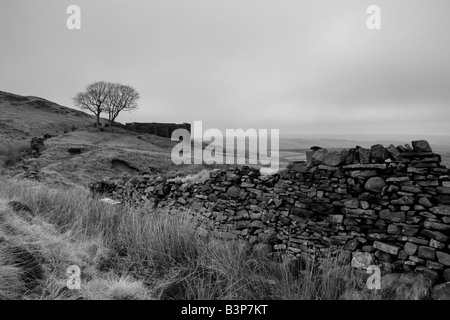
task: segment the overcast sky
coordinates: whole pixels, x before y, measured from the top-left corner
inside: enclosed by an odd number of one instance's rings
[[[0,8],[0,90],[25,95],[39,96],[73,108],[71,98],[89,83],[100,80],[119,82],[135,87],[141,94],[139,111],[122,114],[118,120],[122,122],[191,122],[202,119],[205,128],[256,128],[280,129],[282,133],[347,133],[450,134],[450,1],[444,0],[153,0],[138,1],[83,0],[1,0]],[[66,9],[71,3],[81,7],[81,30],[68,30],[66,26]],[[371,3],[381,6],[381,30],[368,30],[366,9]]]

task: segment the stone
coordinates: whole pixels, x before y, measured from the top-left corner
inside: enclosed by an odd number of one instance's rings
[[[278,245],[274,245],[274,250],[286,250],[287,248],[286,244],[276,244]]]
[[[345,160],[345,164],[353,164],[354,162],[356,149],[354,148],[350,148],[348,151],[348,153]]]
[[[243,182],[242,182],[240,186],[242,188],[251,188],[255,187],[255,185],[251,183]]]
[[[361,200],[360,203],[362,209],[366,210],[370,208],[370,205],[367,201]]]
[[[434,231],[426,229],[423,229],[421,232],[422,235],[432,239],[438,240],[438,241],[446,243],[447,242],[449,238],[444,234],[438,231]]]
[[[262,221],[258,220],[255,220],[251,222],[250,227],[253,228],[263,229],[265,226],[265,225]]]
[[[362,249],[364,252],[368,252],[371,253],[375,251],[375,248],[373,246],[369,245],[366,245],[362,247]]]
[[[253,220],[261,220],[263,214],[261,212],[257,213],[252,212],[251,214],[250,212],[250,219]]]
[[[416,237],[408,237],[407,241],[418,244],[425,245],[429,245],[430,240],[420,238]]]
[[[406,148],[408,152],[413,152],[414,151],[412,147],[408,144],[405,144],[405,148]]]
[[[399,145],[398,147],[397,145],[397,150],[399,150],[399,152],[403,154],[404,153],[408,153],[409,151],[408,149],[401,145]]]
[[[218,200],[218,198],[216,194],[211,194],[208,196],[208,200],[212,202],[217,202]]]
[[[450,282],[447,282],[442,284],[434,286],[431,291],[431,298],[434,300],[450,300]]]
[[[407,225],[402,228],[402,234],[408,236],[413,236],[417,234],[419,230],[419,228],[408,225]]]
[[[326,215],[333,214],[335,211],[334,206],[330,204],[324,203],[311,203],[310,206],[312,211],[321,214]]]
[[[443,275],[444,280],[448,282],[450,281],[450,268],[448,268],[444,270]]]
[[[441,249],[445,248],[445,245],[442,243],[434,239],[431,239],[430,242],[429,246],[434,248],[437,249]]]
[[[249,216],[249,212],[245,209],[240,209],[242,210],[238,210],[236,213],[236,216],[241,217],[247,217]]]
[[[320,149],[313,152],[311,156],[311,161],[307,161],[307,167],[314,166],[323,164],[332,167],[338,166],[345,163],[346,157],[349,151],[345,149],[338,151],[330,151],[326,149]]]
[[[245,220],[240,220],[242,221],[238,221],[236,225],[236,229],[240,230],[241,229],[245,229],[250,227],[250,222]]]
[[[291,224],[291,219],[282,215],[279,217],[279,221],[284,225],[287,226]],[[293,216],[292,214],[292,220],[296,220],[294,219],[298,216]]]
[[[400,157],[400,151],[392,144],[390,144],[389,147],[386,148],[386,150],[391,160],[396,161],[398,161]]]
[[[411,179],[408,177],[401,176],[403,177],[390,177],[386,179],[386,182],[401,182],[408,181]]]
[[[382,250],[377,250],[374,254],[375,257],[384,262],[389,263],[389,264],[394,262],[396,258],[395,256],[386,252],[380,251]]]
[[[404,247],[405,253],[411,256],[415,254],[417,252],[418,246],[410,242],[407,242]]]
[[[432,187],[438,186],[439,182],[434,180],[429,181],[425,181],[426,180],[422,181],[417,181],[416,184],[420,186],[429,187],[431,186]]]
[[[302,216],[308,218],[309,218],[314,215],[314,212],[300,208],[296,207],[292,207],[290,211],[291,214],[293,215]]]
[[[427,208],[429,208],[433,207],[433,205],[429,199],[425,197],[422,197],[418,199],[419,204],[420,204]],[[450,209],[449,211],[449,216],[450,214]]]
[[[435,199],[437,203],[445,205],[449,205],[450,203],[450,195],[446,195],[440,194],[436,196]]]
[[[309,169],[310,168],[314,166],[313,163],[313,159],[312,157],[315,151],[307,151],[305,152],[306,156],[306,163],[307,161],[306,165]]]
[[[343,215],[330,215],[330,219],[331,223],[336,224],[342,224],[344,217]]]
[[[388,158],[388,154],[383,145],[379,144],[377,144],[372,146],[371,147],[371,151],[370,156],[372,164],[373,163],[382,163]]]
[[[227,191],[227,193],[230,197],[234,198],[238,198],[240,195],[241,190],[240,188],[235,186],[231,186]]]
[[[316,166],[322,164],[328,152],[326,149],[319,149],[315,151],[314,151],[311,156],[311,164],[312,166]]]
[[[426,220],[424,223],[424,227],[428,229],[438,230],[441,231],[449,231],[450,229],[450,225],[447,225],[442,223],[434,222]]]
[[[439,205],[441,206],[437,206],[430,209],[431,212],[438,215],[443,215],[450,216],[450,206],[446,205]]]
[[[376,169],[385,170],[386,168],[386,164],[350,164],[352,165],[347,165],[343,166],[343,169],[348,170],[369,170]]]
[[[428,268],[431,270],[441,270],[445,267],[443,265],[437,262],[428,260],[426,262],[427,269]]]
[[[364,188],[369,191],[378,193],[381,192],[384,187],[387,186],[387,185],[383,178],[379,177],[371,177],[373,178],[369,178],[368,180],[365,184]]]
[[[358,148],[356,152],[359,158],[359,162],[362,164],[369,164],[370,162],[370,158],[371,150],[369,149],[362,148]]]
[[[444,252],[438,251],[436,251],[436,255],[439,262],[440,263],[446,266],[450,266],[450,254]]]
[[[353,251],[352,256],[351,266],[355,268],[362,269],[366,269],[371,265],[373,264],[373,255],[367,252],[354,252]]]
[[[359,209],[354,209],[342,208],[343,213],[350,217],[361,218],[365,218],[374,219],[376,218],[376,214],[374,210],[366,210],[358,208]]]
[[[388,220],[394,222],[404,222],[406,217],[405,212],[392,212],[387,209],[386,210],[382,210],[379,214],[381,219]]]
[[[322,164],[323,165],[319,165],[318,168],[320,170],[334,171],[338,171],[339,169],[338,167],[334,167]]]
[[[345,163],[345,160],[349,150],[343,149],[339,151],[331,151],[325,156],[323,164],[333,167],[338,166]]]
[[[375,170],[355,170],[351,172],[350,171],[350,176],[354,178],[367,178],[377,176],[377,171]]]
[[[358,247],[359,243],[356,239],[351,239],[353,240],[349,240],[344,247],[344,251],[345,250],[353,251]]]
[[[402,185],[401,190],[405,192],[416,193],[420,193],[421,191],[421,187],[417,186],[403,186]]]
[[[400,234],[400,229],[397,225],[391,224],[390,224],[387,229],[387,233],[390,234]]]
[[[253,251],[257,254],[262,255],[266,255],[272,252],[273,250],[273,249],[272,245],[265,243],[259,243],[253,246]]]
[[[373,245],[373,247],[387,253],[391,254],[395,256],[398,255],[399,249],[398,247],[388,244],[377,241],[375,241]]]
[[[436,250],[433,248],[425,246],[419,246],[418,250],[417,252],[419,257],[422,258],[430,260],[435,260],[436,256]]]
[[[445,194],[450,194],[450,188],[448,187],[440,187],[439,185],[436,189],[438,193]]]
[[[348,208],[355,209],[359,207],[359,200],[355,198],[354,199],[350,199],[344,202],[344,207]]]
[[[415,141],[412,141],[412,144],[414,152],[432,152],[432,150],[428,142],[424,140],[419,140]]]
[[[288,171],[289,169],[291,170],[295,172],[302,173],[303,173],[307,172],[308,168],[306,163],[302,162],[303,163],[295,163],[288,165]],[[241,186],[242,188],[242,185]]]
[[[414,198],[409,196],[401,196],[403,197],[393,200],[391,200],[391,204],[398,205],[414,205]]]

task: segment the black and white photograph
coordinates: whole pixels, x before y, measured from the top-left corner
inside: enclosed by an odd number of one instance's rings
[[[262,319],[283,318],[282,312],[297,312],[306,301],[323,301],[313,308],[331,312],[346,301],[389,300],[450,300],[450,1],[444,0],[0,0],[0,300],[143,300],[169,318],[184,319],[251,317]]]

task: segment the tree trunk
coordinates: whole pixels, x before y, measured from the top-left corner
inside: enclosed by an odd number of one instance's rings
[[[100,125],[100,115],[98,112],[96,115],[96,121],[97,119],[96,126],[97,127],[101,126]]]
[[[113,125],[114,120],[113,119],[111,112],[109,112],[109,127],[112,127]]]

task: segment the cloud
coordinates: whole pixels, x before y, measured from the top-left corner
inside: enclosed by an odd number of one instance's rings
[[[333,1],[265,0],[235,0],[219,1],[201,0],[179,1],[174,0],[136,1],[78,1],[82,11],[82,30],[78,33],[65,30],[65,3],[58,1],[37,4],[30,1],[18,0],[0,12],[0,35],[6,45],[0,53],[3,69],[0,80],[3,89],[18,93],[39,95],[71,107],[71,96],[90,82],[98,80],[119,81],[134,86],[142,95],[140,111],[122,114],[118,121],[154,121],[187,122],[202,120],[207,127],[228,128],[279,128],[283,131],[318,133],[390,133],[416,133],[418,129],[429,134],[449,134],[450,123],[450,40],[446,31],[450,29],[450,22],[445,15],[450,7],[448,2],[439,0],[423,1],[377,1],[382,11],[382,30],[370,32],[366,27],[366,9],[370,2],[357,0],[342,2]],[[19,10],[20,5],[30,10]]]

